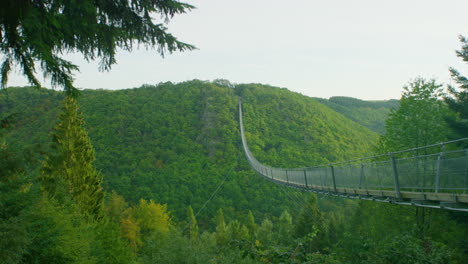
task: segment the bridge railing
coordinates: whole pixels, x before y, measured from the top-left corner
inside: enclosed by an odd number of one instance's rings
[[[353,191],[361,195],[365,193],[375,195],[377,190],[381,196],[392,197],[397,199],[414,198],[413,193],[453,193],[455,202],[463,202],[468,203],[468,164],[468,149],[462,149],[445,151],[447,145],[462,142],[468,142],[467,138],[416,148],[353,160],[313,167],[297,168],[274,168],[260,163],[251,152],[246,141],[242,119],[242,108],[239,104],[240,126],[243,147],[247,159],[253,169],[266,178],[279,183],[307,189],[316,189],[338,193]],[[431,199],[448,200],[447,196],[435,196]],[[408,155],[412,153],[430,153],[422,155]]]
[[[414,157],[402,158],[394,160],[394,167],[391,159],[387,161],[378,161],[366,163],[343,164],[338,166],[334,165],[300,168],[274,168],[263,164],[259,162],[249,153],[247,156],[250,163],[254,169],[265,177],[291,184],[304,185],[316,185],[342,188],[365,189],[395,189],[395,177],[398,177],[400,190],[415,191],[429,191],[438,192],[459,190],[468,191],[468,156],[466,150],[453,151]]]

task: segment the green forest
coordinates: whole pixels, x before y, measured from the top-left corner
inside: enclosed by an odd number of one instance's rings
[[[444,85],[432,79],[416,78],[404,85],[400,100],[368,101],[348,97],[312,98],[282,88],[261,84],[233,84],[226,80],[170,82],[119,90],[79,90],[74,83],[80,68],[77,57],[86,62],[96,62],[100,71],[110,71],[122,54],[141,48],[153,51],[157,58],[173,53],[197,50],[196,46],[179,40],[168,27],[173,17],[188,13],[197,7],[176,0],[72,1],[4,0],[0,9],[0,261],[7,264],[188,263],[275,263],[426,264],[465,263],[468,258],[468,214],[464,212],[338,197],[336,192],[311,193],[269,182],[255,173],[245,158],[239,130],[238,101],[242,99],[245,134],[252,153],[261,163],[274,167],[306,167],[324,165],[374,155],[385,154],[468,137],[468,78],[454,68],[449,68],[452,83]],[[233,51],[245,45],[250,55],[261,53],[272,62],[294,70],[301,75],[310,75],[310,68],[299,69],[276,59],[289,46],[275,46],[270,44],[291,42],[295,59],[306,60],[308,43],[301,41],[285,22],[302,19],[283,16],[288,10],[279,11],[281,27],[266,22],[276,37],[258,42],[247,33],[257,30],[260,37],[261,27],[236,25],[209,32],[207,26],[196,26],[196,33],[204,39],[199,46],[211,47],[205,43],[218,39],[223,42],[211,43],[217,55],[184,65],[197,68],[202,60],[208,60],[218,67],[242,59]],[[349,67],[362,66],[342,56],[356,39],[326,29],[328,34],[340,36],[337,48],[315,42],[311,46],[317,50],[328,49]],[[382,51],[393,55],[392,42],[388,42],[375,56],[387,75],[394,74],[381,57]],[[455,54],[468,63],[468,39],[460,35],[461,48]],[[9,87],[10,76],[14,81],[19,73],[31,87]],[[268,4],[249,7],[255,11],[255,24],[262,19],[260,13],[268,10]],[[353,55],[375,54],[375,50],[360,47],[352,51]],[[136,69],[161,73],[137,59]],[[319,67],[326,67],[330,58],[313,57]],[[243,71],[255,69],[259,63],[253,56]],[[209,27],[225,19],[221,11],[221,19],[209,14]],[[453,149],[467,150],[466,140],[449,146]],[[41,73],[54,89],[42,88]],[[335,69],[332,78],[350,78]],[[368,34],[352,29],[351,34],[359,36]],[[226,41],[220,31],[227,32],[232,41]],[[134,75],[125,73],[125,78],[139,81]],[[229,52],[229,62],[218,55]],[[304,20],[304,32],[312,32]],[[231,49],[227,42],[240,46]],[[176,70],[177,78],[185,74]],[[437,57],[426,53],[423,57]]]
[[[312,166],[347,160],[395,150],[393,135],[401,115],[410,116],[414,98],[429,93],[423,101],[433,105],[432,97],[440,88],[433,82],[419,79],[409,84],[400,100],[373,102],[344,97],[325,99],[310,98],[286,89],[259,84],[231,84],[226,81],[204,81],[194,80],[180,83],[163,83],[116,91],[100,90],[82,90],[76,100],[54,90],[29,87],[3,89],[0,93],[1,146],[0,219],[0,258],[7,263],[463,263],[467,258],[468,214],[459,212],[397,205],[314,194],[276,185],[261,178],[250,168],[243,154],[238,121],[238,97],[243,99],[245,129],[251,152],[263,163],[277,167],[297,167]],[[444,126],[428,132],[434,136],[429,144],[451,139],[457,135],[450,125],[460,118],[444,101],[438,100],[444,110],[440,116],[428,113]],[[414,140],[409,139],[404,147],[413,147]]]
[[[359,99],[339,96],[335,96],[328,99],[316,98],[318,101],[339,113],[356,122],[378,133],[382,134],[384,133],[385,121],[387,116],[391,110],[397,109],[399,105],[399,101],[395,99],[384,101],[364,101]]]

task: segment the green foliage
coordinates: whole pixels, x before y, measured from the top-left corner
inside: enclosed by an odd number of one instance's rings
[[[142,233],[148,233],[155,232],[161,234],[167,233],[172,225],[171,218],[166,205],[162,205],[151,200],[150,201],[146,201],[142,199],[139,205],[129,209],[128,213],[136,218],[142,228]]]
[[[140,258],[140,262],[145,264],[148,263],[166,263],[170,264],[187,263],[201,264],[206,263],[217,263],[213,261],[217,253],[213,236],[209,234],[203,234],[198,241],[192,240],[185,236],[180,232],[174,230],[167,238],[163,240],[155,238],[154,240],[150,239],[146,245],[141,249]]]
[[[255,240],[257,232],[257,228],[258,228],[257,224],[255,223],[255,219],[251,211],[249,210],[247,217],[246,223],[245,225],[247,228],[249,232],[249,237],[252,239],[250,240]]]
[[[468,137],[468,78],[455,69],[453,68],[449,68],[452,77],[457,85],[458,85],[458,89],[450,85],[448,86],[448,90],[451,96],[445,96],[444,98],[446,102],[449,106],[451,110],[458,114],[458,118],[449,118],[448,121],[453,131],[452,137],[457,138],[461,138]],[[460,36],[460,41],[462,45],[462,49],[456,52],[457,56],[461,58],[464,62],[468,62],[468,40],[464,37]]]
[[[295,240],[287,246],[271,246],[257,251],[255,256],[259,261],[261,263],[303,263],[332,264],[339,263],[337,259],[332,255],[328,254],[323,254],[319,252],[310,252],[308,245],[317,239],[316,236],[316,232],[313,232],[301,238]]]
[[[4,141],[0,148],[0,157],[2,161],[0,165],[0,234],[2,238],[0,242],[0,256],[3,263],[132,263],[134,257],[126,243],[120,236],[119,229],[104,222],[91,224],[83,216],[73,203],[66,203],[58,205],[55,201],[51,201],[42,196],[34,173],[27,174],[27,167],[31,165],[28,160],[19,153],[11,149]]]
[[[54,151],[47,156],[40,177],[43,187],[47,194],[61,202],[63,202],[70,198],[77,203],[82,213],[92,219],[100,219],[101,215],[103,196],[101,185],[102,178],[99,172],[95,168],[93,163],[95,159],[94,151],[84,127],[84,122],[78,109],[77,102],[73,99],[68,97],[64,99],[63,107],[63,111],[59,117],[59,122],[54,128],[52,149]]]
[[[363,156],[371,153],[371,148],[377,139],[377,134],[333,111],[315,100],[296,93],[292,93],[284,89],[252,84],[235,86],[243,100],[244,123],[247,141],[253,154],[260,162],[276,167],[306,167],[325,164]]]
[[[187,210],[188,226],[188,236],[190,239],[197,240],[199,235],[199,230],[196,218],[195,217],[193,210],[191,206],[189,206]]]
[[[21,154],[13,150],[5,142],[1,142],[0,145],[0,235],[0,259],[5,263],[19,263],[31,244],[32,240],[28,231],[29,217],[29,213],[34,202],[34,193],[31,187],[30,178],[25,175],[24,159]],[[0,134],[0,141],[5,140]]]
[[[278,225],[278,230],[277,235],[278,233],[277,241],[282,244],[286,244],[290,242],[292,240],[293,236],[294,228],[291,215],[285,209],[279,218]]]
[[[73,85],[72,73],[79,68],[73,63],[62,58],[61,54],[72,51],[81,53],[86,60],[100,59],[100,69],[109,70],[112,65],[116,63],[115,55],[118,48],[129,51],[133,49],[134,45],[142,45],[148,48],[156,48],[162,56],[167,52],[193,50],[194,46],[178,41],[172,34],[168,33],[165,25],[174,15],[184,13],[195,7],[175,0],[157,1],[93,1],[89,0],[79,1],[66,1],[62,0],[46,1],[37,1],[27,0],[23,1],[7,0],[2,2],[2,8],[0,12],[0,52],[5,56],[0,68],[1,76],[0,80],[2,88],[6,87],[9,73],[15,64],[19,64],[22,73],[33,86],[41,86],[35,74],[35,63],[39,62],[40,66],[46,77],[50,77],[52,84],[63,86],[66,92],[70,94],[76,94],[77,90]]]
[[[272,245],[274,241],[274,237],[273,228],[274,226],[272,221],[267,218],[265,218],[261,223],[261,224],[258,229],[258,233],[257,236],[259,240],[262,244],[267,246]]]
[[[208,229],[218,208],[223,208],[227,220],[252,210],[257,220],[272,215],[279,216],[285,209],[295,215],[297,208],[287,195],[291,190],[280,191],[276,185],[264,181],[254,174],[243,157],[238,127],[237,94],[243,94],[245,107],[245,123],[249,142],[258,158],[276,166],[308,166],[364,156],[378,139],[376,134],[334,112],[310,98],[281,89],[262,85],[241,85],[234,88],[201,81],[192,81],[177,84],[165,83],[120,91],[83,90],[79,102],[87,131],[96,151],[96,167],[104,175],[103,188],[116,191],[131,204],[137,204],[141,198],[168,205],[175,220],[180,221],[186,218],[186,209],[189,204],[197,211],[230,173],[219,191],[197,218],[200,229]],[[19,113],[15,132],[7,136],[18,143],[18,149],[33,145],[48,153],[48,133],[52,128],[63,96],[50,90],[26,88],[8,88],[3,98],[0,93],[0,106],[8,113]]]
[[[452,251],[445,245],[428,240],[422,240],[418,239],[413,236],[404,234],[393,237],[390,241],[385,243],[385,248],[382,249],[381,256],[381,263],[395,264],[418,263],[433,264],[450,263]]]
[[[96,256],[97,263],[110,263],[121,264],[136,263],[135,256],[131,250],[129,244],[121,235],[119,224],[105,219],[105,221],[101,221],[94,229],[95,238],[91,245],[93,255]]]
[[[349,97],[335,96],[328,99],[315,98],[321,103],[329,107],[337,112],[377,133],[384,134],[385,120],[392,109],[395,110],[399,107],[399,101],[394,99],[382,101],[366,101]]]
[[[228,242],[227,227],[225,222],[223,210],[220,208],[217,213],[215,220],[216,226],[216,237],[215,237],[217,245],[221,247],[225,247],[226,246]]]
[[[403,88],[404,92],[400,100],[400,108],[397,110],[392,110],[386,122],[385,129],[385,134],[380,138],[379,147],[379,152],[383,153],[424,146],[441,142],[447,140],[447,136],[448,126],[445,120],[453,114],[449,110],[446,104],[441,100],[443,93],[440,85],[433,80],[427,80],[419,78],[411,82]]]
[[[87,221],[77,212],[76,208],[70,207],[64,208],[46,200],[40,200],[35,206],[29,220],[30,224],[29,235],[33,239],[27,253],[22,260],[27,263],[96,263],[96,259],[91,253],[91,242],[93,239],[92,227],[88,226]]]
[[[80,104],[86,124],[80,123],[87,130],[96,150],[96,167],[104,172],[103,186],[108,189],[101,222],[88,222],[74,202],[58,204],[53,200],[41,199],[35,183],[34,166],[5,152],[0,152],[8,163],[0,163],[0,169],[11,175],[0,186],[0,200],[4,206],[0,230],[6,239],[1,242],[0,254],[13,263],[20,261],[46,263],[66,262],[91,263],[387,263],[406,255],[412,258],[427,249],[434,263],[462,263],[466,256],[463,250],[467,229],[465,216],[434,210],[416,212],[413,208],[372,202],[358,202],[347,199],[304,195],[295,190],[281,189],[253,174],[241,153],[237,116],[237,94],[243,97],[246,130],[249,142],[258,158],[276,166],[306,166],[359,157],[369,153],[377,139],[376,134],[336,113],[312,99],[277,88],[251,84],[234,86],[218,79],[216,83],[194,81],[177,84],[168,83],[120,91],[83,91]],[[57,154],[56,149],[47,149],[48,133],[54,126],[52,120],[59,115],[59,103],[64,97],[47,89],[5,89],[0,95],[2,117],[14,114],[17,122],[8,124],[15,132],[3,131],[5,142],[16,142],[13,153],[20,153],[38,143],[41,150]],[[196,209],[204,207],[196,220],[190,206]],[[405,242],[413,246],[409,249],[404,247]],[[41,159],[43,154],[32,156]],[[210,197],[217,190],[216,196]]]
[[[466,256],[463,247],[458,246],[464,241],[468,227],[466,223],[466,213],[452,213],[461,219],[453,218],[450,212],[438,209],[419,208],[366,201],[360,201],[358,208],[352,215],[348,215],[348,219],[344,223],[344,230],[336,246],[336,251],[342,260],[347,263],[462,263]],[[422,256],[419,254],[427,254]]]
[[[136,219],[135,219],[131,216],[127,216],[123,218],[122,217],[120,224],[122,235],[129,243],[129,245],[135,253],[143,244],[143,242],[141,236],[141,229]]]
[[[248,228],[239,221],[237,220],[232,220],[227,226],[226,231],[228,238],[229,242],[228,242],[231,247],[237,247],[241,248],[244,244],[249,243],[249,233]]]
[[[112,191],[107,197],[105,201],[105,205],[104,209],[106,213],[106,214],[111,220],[115,222],[119,222],[121,217],[126,209],[128,208],[128,204],[125,200],[124,198],[114,191]]]
[[[324,219],[324,215],[319,208],[317,202],[317,197],[314,193],[310,197],[310,199],[304,207],[299,217],[295,226],[295,238],[302,238],[313,234],[316,239],[311,239],[307,245],[303,245],[309,250],[308,252],[312,253],[317,251],[324,252],[329,244],[327,240],[327,232],[328,234],[327,226]]]

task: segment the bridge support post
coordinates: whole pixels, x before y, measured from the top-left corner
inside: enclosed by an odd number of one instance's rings
[[[362,189],[362,184],[364,176],[364,166],[362,163],[361,166],[360,176],[359,183],[359,189]]]
[[[332,179],[334,191],[336,194],[337,190],[335,176],[334,167],[332,166],[330,166],[331,170]]]
[[[399,200],[401,200],[401,196],[399,180],[398,175],[397,167],[395,158],[393,154],[391,153],[390,155],[393,172],[394,180],[395,191],[396,197]]]
[[[438,156],[437,160],[436,169],[435,189],[435,193],[438,193],[440,188],[440,180],[441,168],[441,164],[443,157],[443,152],[441,152]]]
[[[465,162],[466,166],[465,166],[467,169],[465,171],[464,184],[464,188],[467,188],[468,187],[468,158],[466,160],[466,164]],[[468,157],[468,149],[465,152],[465,156]]]
[[[288,170],[284,170],[286,171],[286,176],[287,184],[289,184],[289,179]]]
[[[307,189],[308,187],[307,176],[305,168],[303,172],[304,172],[305,185]]]
[[[271,179],[274,179],[273,175],[273,171],[271,167],[270,169],[271,175]]]

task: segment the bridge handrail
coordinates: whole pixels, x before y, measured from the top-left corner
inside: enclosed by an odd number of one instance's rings
[[[446,145],[466,141],[468,141],[468,137],[462,138],[454,140],[446,141],[424,146],[418,147],[392,152],[376,155],[364,157],[356,159],[348,160],[344,161],[306,167],[288,168],[286,169],[308,169],[326,167],[334,166],[349,163],[354,163],[360,161],[380,158],[383,157],[389,157],[393,155],[424,149],[440,146],[441,148]],[[245,138],[243,125],[242,118],[242,102],[243,101],[239,100],[239,111],[240,117],[241,133]],[[247,142],[245,142],[246,148],[249,152],[251,158],[258,162],[251,152],[248,147]],[[270,168],[274,168],[276,167],[271,167],[267,165],[261,164]],[[444,151],[445,154],[450,152]],[[282,168],[275,168],[278,169],[284,169]]]
[[[239,102],[239,116],[241,137],[246,158],[254,170],[267,179],[276,183],[311,191],[328,192],[335,195],[369,197],[373,200],[392,201],[396,203],[407,203],[411,199],[411,206],[416,201],[427,201],[433,204],[417,204],[423,206],[468,211],[468,208],[452,208],[445,203],[468,205],[468,149],[445,151],[445,145],[468,140],[468,137],[415,148],[357,159],[311,167],[293,168],[276,168],[265,165],[258,161],[251,152],[247,143],[244,130],[241,99]],[[440,152],[401,158],[397,159],[394,155],[438,146],[442,147]],[[384,160],[375,160],[382,157],[389,157]],[[373,159],[374,161],[363,163],[362,161]],[[441,202],[438,206],[433,205],[434,202]]]

